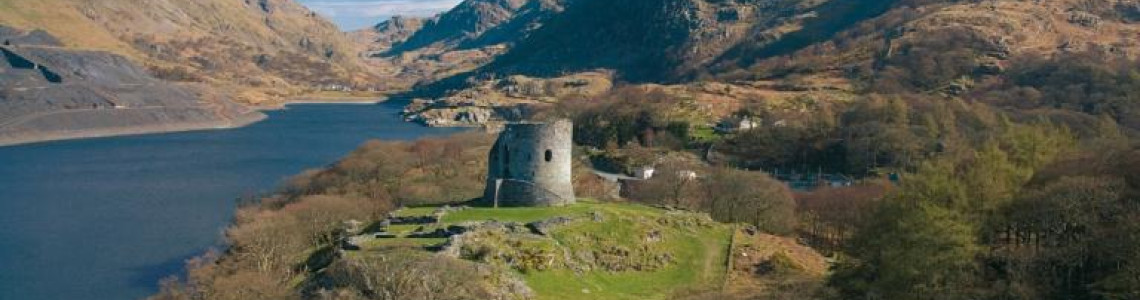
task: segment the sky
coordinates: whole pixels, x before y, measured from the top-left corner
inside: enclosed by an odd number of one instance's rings
[[[450,9],[463,0],[298,0],[303,4],[332,20],[343,30],[348,31],[359,29],[374,25],[395,15],[427,17]]]

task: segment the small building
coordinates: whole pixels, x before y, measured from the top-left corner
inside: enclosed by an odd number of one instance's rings
[[[643,180],[647,180],[652,178],[656,170],[653,166],[645,166],[635,169],[634,172],[633,177]]]
[[[733,116],[721,120],[716,126],[716,130],[723,133],[727,133],[743,131],[754,129],[760,127],[759,121],[752,118],[754,117],[746,116]]]

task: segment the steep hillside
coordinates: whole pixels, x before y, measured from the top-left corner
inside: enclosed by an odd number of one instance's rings
[[[456,51],[450,46],[440,45],[404,52],[398,55],[390,55],[391,50],[422,30],[424,26],[434,20],[396,16],[371,27],[349,33],[351,38],[355,41],[368,69],[380,77],[376,84],[377,89],[385,91],[402,91],[407,90],[418,84],[448,77],[461,72],[465,72],[483,65],[500,52],[498,49],[478,49],[463,51]]]
[[[977,2],[942,0],[841,1],[815,0],[687,1],[679,0],[620,1],[578,0],[560,2],[560,6],[521,31],[504,23],[466,40],[471,42],[496,32],[514,32],[516,38],[500,44],[506,49],[478,68],[451,70],[456,76],[422,86],[414,96],[428,98],[424,102],[451,103],[458,98],[492,100],[497,106],[512,107],[519,103],[550,103],[542,95],[502,98],[515,86],[503,79],[514,75],[550,79],[606,70],[614,75],[611,81],[648,85],[682,97],[717,100],[716,106],[735,107],[762,99],[777,105],[785,99],[846,99],[870,89],[886,92],[909,91],[955,96],[965,94],[1022,62],[1036,58],[1094,53],[1099,57],[1131,59],[1140,56],[1140,45],[1135,38],[1140,32],[1140,1],[1083,1],[1073,0],[1032,2],[1009,0]],[[420,116],[434,116],[427,123],[456,123],[452,113],[427,111]],[[416,35],[428,35],[426,26]],[[719,86],[718,90],[707,90],[707,86]],[[410,109],[417,113],[423,106]]]
[[[979,2],[936,0],[845,1],[811,0],[692,1],[686,0],[618,1],[580,0],[566,3],[565,9],[547,18],[533,31],[513,43],[513,47],[485,68],[485,72],[504,74],[550,75],[602,68],[616,70],[621,78],[631,81],[668,82],[687,82],[706,74],[729,73],[799,52],[868,64],[925,37],[952,30],[962,30],[985,45],[968,44],[967,46],[995,47],[1011,57],[1023,54],[1046,54],[1100,49],[1135,56],[1138,6],[1136,1],[993,1]],[[889,50],[879,47],[890,44]]]
[[[626,80],[642,82],[673,82],[688,81],[707,72],[710,66],[719,62],[745,60],[750,62],[798,50],[813,44],[829,40],[833,35],[862,21],[882,14],[900,1],[761,0],[742,1],[670,0],[632,1],[600,1],[584,0],[571,3],[564,12],[555,16],[488,67],[491,72],[520,72],[537,75],[554,74],[599,68],[615,69]]]
[[[791,0],[741,1],[683,1],[677,0],[621,1],[580,0],[562,2],[563,7],[542,18],[524,34],[514,34],[519,38],[505,44],[509,49],[489,64],[459,78],[425,87],[436,103],[447,102],[460,96],[471,99],[499,99],[498,94],[515,94],[517,102],[552,100],[543,93],[526,94],[512,92],[516,85],[499,78],[520,74],[542,78],[565,78],[567,74],[580,73],[591,74],[604,69],[613,76],[608,81],[686,83],[706,73],[710,66],[722,61],[727,56],[745,52],[745,45],[760,48],[811,27],[812,20],[823,19],[820,12],[827,12],[827,16],[841,15],[853,23],[883,10],[881,2],[813,1]],[[569,85],[545,85],[544,90],[573,90],[582,83],[574,82]],[[501,26],[485,33],[512,31],[509,27]],[[445,119],[448,114],[429,112],[420,116],[442,115]],[[598,95],[591,88],[589,93],[578,93],[585,96]],[[504,106],[514,105],[509,101],[498,101]],[[751,86],[742,86],[743,91],[755,89]],[[710,98],[700,94],[697,98]],[[765,94],[760,91],[751,94]]]
[[[483,31],[473,38],[465,40],[457,46],[461,49],[467,49],[500,44],[513,44],[525,38],[534,31],[540,28],[551,18],[563,12],[566,6],[575,0],[532,0],[527,2],[516,11],[512,17],[496,26]]]
[[[407,40],[395,47],[392,52],[397,53],[413,50],[438,43],[452,43],[475,37],[487,30],[499,25],[512,17],[528,0],[469,0],[461,3],[451,10],[426,23],[423,30],[418,31]]]
[[[469,0],[462,2],[452,10],[428,19],[397,17],[382,22],[373,27],[352,33],[353,38],[363,46],[367,64],[383,78],[383,87],[387,90],[406,90],[418,85],[429,83],[472,71],[484,66],[513,45],[539,28],[550,18],[562,12],[568,0]]]
[[[1121,57],[1138,57],[1140,46],[1135,39],[1140,30],[1136,12],[1140,10],[1136,1],[1084,1],[1072,0],[1031,2],[1004,0],[983,2],[945,1],[902,1],[880,16],[842,28],[830,38],[806,44],[796,41],[781,44],[802,44],[807,47],[741,50],[723,58],[710,71],[717,74],[730,75],[731,79],[784,76],[790,72],[804,74],[844,70],[862,70],[860,76],[865,76],[874,69],[919,55],[935,60],[932,51],[952,55],[966,51],[966,59],[977,60],[981,68],[999,72],[1013,61],[1027,57],[1047,57],[1057,54],[1091,52],[1102,52]]]
[[[0,2],[0,23],[27,30],[40,29],[58,37],[69,48],[110,51],[130,58],[136,63],[143,65],[159,78],[173,81],[200,82],[215,86],[233,87],[239,90],[239,101],[255,104],[271,104],[282,96],[320,89],[368,89],[373,78],[360,64],[354,44],[331,23],[291,0],[129,1],[93,1],[51,0],[34,2],[5,0]]]
[[[427,47],[452,47],[460,49],[473,49],[516,40],[523,37],[525,33],[541,24],[544,18],[560,11],[565,0],[469,0],[461,3],[453,9],[425,23],[424,28],[393,48],[389,54],[394,55]]]
[[[4,41],[0,51],[0,145],[59,139],[124,134],[232,127],[259,120],[263,115],[232,103],[225,96],[214,93],[204,86],[193,84],[174,84],[157,79],[125,57],[104,51],[75,50],[63,48],[56,38],[42,31],[26,32],[0,26],[0,40]]]
[[[804,19],[813,17],[814,10],[826,0],[698,1],[665,0],[633,1],[569,0],[468,0],[446,13],[427,21],[423,27],[403,41],[392,44],[391,50],[378,56],[389,57],[421,52],[445,52],[479,49],[499,45],[509,49],[480,72],[507,75],[518,73],[543,76],[601,68],[616,70],[623,79],[638,81],[659,81],[679,79],[682,75],[700,70],[712,60],[743,43],[764,43],[798,28]],[[848,10],[866,10],[864,4],[841,8]]]
[[[359,46],[327,20],[291,0],[126,1],[122,0],[100,1],[57,0],[35,1],[0,0],[0,37],[4,42],[5,65],[0,65],[0,95],[4,109],[0,117],[0,134],[6,143],[118,134],[229,127],[259,119],[260,115],[236,104],[264,106],[281,105],[287,96],[330,90],[341,92],[379,89],[376,76],[359,60]]]
[[[359,30],[349,33],[355,43],[365,46],[365,55],[371,56],[383,53],[389,50],[396,44],[401,43],[422,29],[424,25],[428,20],[419,18],[398,16],[395,16],[390,19],[377,24],[372,27]]]

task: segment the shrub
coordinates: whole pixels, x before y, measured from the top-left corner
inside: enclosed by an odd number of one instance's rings
[[[645,203],[668,205],[700,211],[709,212],[714,219],[724,222],[741,222],[754,225],[767,232],[779,234],[790,234],[795,227],[795,205],[789,188],[783,183],[771,178],[767,174],[722,167],[710,168],[688,168],[673,166],[667,166],[658,171],[659,175],[645,182],[630,183],[629,198]]]
[[[347,259],[339,261],[330,266],[327,272],[330,285],[327,289],[345,289],[357,292],[366,299],[388,300],[411,299],[490,299],[496,297],[485,286],[481,279],[482,274],[473,263],[437,255],[428,255],[410,252],[396,252],[366,259]]]

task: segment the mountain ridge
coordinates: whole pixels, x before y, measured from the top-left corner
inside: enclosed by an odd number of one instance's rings
[[[437,103],[487,103],[507,107],[545,97],[500,97],[515,86],[503,78],[518,75],[548,80],[603,70],[614,72],[610,81],[649,88],[663,84],[668,91],[686,91],[683,97],[714,98],[740,103],[756,100],[750,97],[774,98],[773,102],[826,93],[825,98],[850,98],[883,80],[882,76],[903,76],[894,64],[921,64],[923,60],[940,59],[934,63],[964,64],[951,71],[926,70],[911,79],[929,76],[941,77],[911,88],[915,92],[958,95],[1024,59],[1102,51],[1109,56],[1134,59],[1140,56],[1140,44],[1133,38],[1140,33],[1140,3],[1130,0],[1095,2],[1068,0],[1043,2],[1005,1],[976,2],[940,0],[845,1],[827,0],[755,0],[733,1],[682,0],[621,1],[577,0],[559,2],[562,8],[535,20],[524,32],[503,24],[480,33],[511,32],[514,38],[500,43],[502,51],[445,77],[422,81],[409,97]],[[740,92],[710,92],[699,86],[716,83]],[[460,42],[438,44],[434,51],[444,54],[459,48]],[[939,59],[939,47],[950,56]],[[460,117],[442,113],[441,118]],[[955,38],[957,43],[938,42]]]

